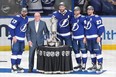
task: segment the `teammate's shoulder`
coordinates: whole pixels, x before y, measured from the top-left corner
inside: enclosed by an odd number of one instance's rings
[[[96,19],[97,18],[101,17],[99,15],[95,15]]]
[[[54,11],[52,14],[52,16],[56,17],[59,13],[57,12],[59,11]]]
[[[83,18],[85,18],[85,16],[83,15],[80,16]]]
[[[54,11],[53,14],[59,13],[58,12],[58,11]]]
[[[15,19],[19,19],[20,17],[20,15],[16,15],[12,18]]]
[[[85,18],[87,18],[91,16],[85,15]]]
[[[67,13],[72,13],[72,11],[70,10],[66,10]]]
[[[99,15],[95,15],[95,19],[100,20],[101,20],[101,17]]]
[[[15,17],[14,15],[12,20],[16,20],[16,21],[20,20],[20,16],[19,15],[15,15]]]
[[[19,15],[17,15],[13,18],[20,18],[22,16]]]
[[[72,10],[67,10],[70,12],[72,12]]]
[[[20,15],[16,15],[16,17],[20,17]]]

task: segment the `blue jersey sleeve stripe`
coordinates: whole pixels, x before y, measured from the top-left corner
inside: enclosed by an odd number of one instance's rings
[[[99,29],[100,28],[104,26],[105,25],[99,25],[97,28]]]
[[[8,25],[11,29],[15,29],[16,27],[14,25],[10,24]]]

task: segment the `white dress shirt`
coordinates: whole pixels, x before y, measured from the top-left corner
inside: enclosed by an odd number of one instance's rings
[[[36,20],[35,22],[35,29],[37,33],[39,28],[39,21],[37,22]]]

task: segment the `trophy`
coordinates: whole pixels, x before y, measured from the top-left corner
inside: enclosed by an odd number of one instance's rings
[[[53,15],[51,19],[50,18],[51,24],[51,28],[50,26],[51,31],[50,35],[50,39],[47,40],[47,45],[49,46],[53,46],[58,47],[60,44],[60,40],[61,39],[57,38],[57,20]]]

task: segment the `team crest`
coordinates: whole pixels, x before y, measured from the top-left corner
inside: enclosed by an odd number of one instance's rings
[[[92,17],[88,22],[87,20],[87,24],[86,29],[88,30],[92,27],[91,20],[92,22]]]
[[[60,21],[59,24],[61,28],[63,27],[67,27],[69,24],[69,16],[70,18],[69,14],[67,18]]]
[[[25,24],[21,26],[20,29],[21,32],[26,32],[27,28],[27,24]]]
[[[7,5],[3,5],[2,4],[1,9],[3,13],[8,13],[9,12],[11,8]]]
[[[77,31],[79,29],[79,25],[78,24],[79,20],[77,20],[77,22],[73,24],[72,31]]]

